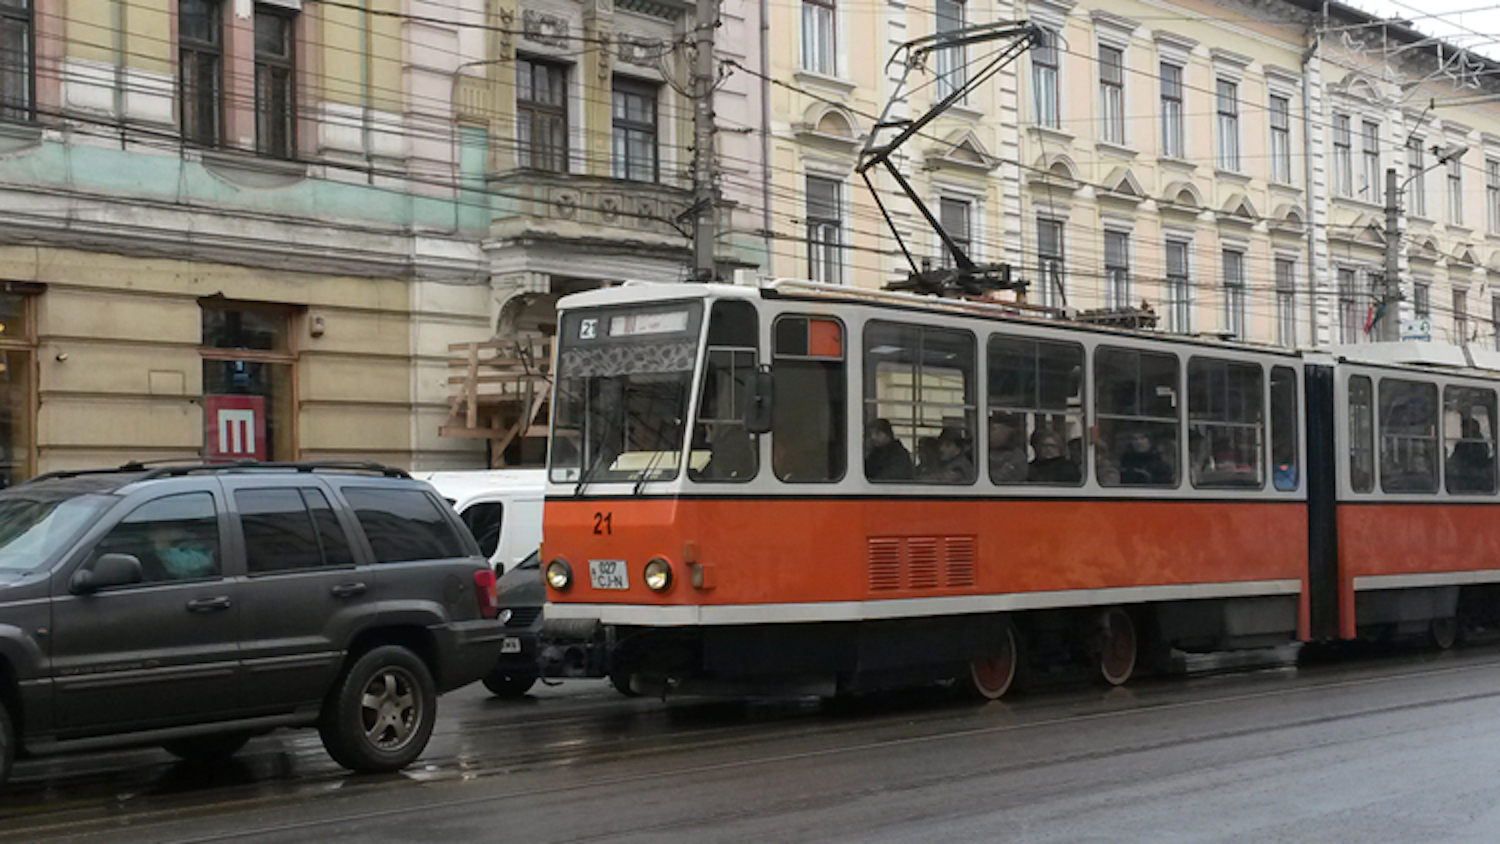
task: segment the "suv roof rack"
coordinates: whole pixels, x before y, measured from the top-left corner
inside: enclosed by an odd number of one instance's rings
[[[373,473],[396,478],[411,478],[405,470],[370,461],[297,461],[279,462],[239,461],[228,463],[211,463],[189,458],[166,458],[152,461],[130,461],[117,467],[92,469],[60,470],[39,475],[24,482],[31,483],[46,480],[63,479],[89,475],[124,473],[143,473],[138,480],[202,473],[251,471],[260,470],[281,470],[303,472],[332,471]]]

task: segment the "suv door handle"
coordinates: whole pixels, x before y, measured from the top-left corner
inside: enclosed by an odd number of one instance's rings
[[[331,592],[334,597],[343,598],[350,598],[359,596],[363,594],[367,591],[367,587],[365,583],[361,582],[353,582],[335,585],[331,588]]]
[[[227,609],[232,605],[229,596],[217,596],[215,597],[198,599],[187,602],[187,610],[194,612],[209,612]]]

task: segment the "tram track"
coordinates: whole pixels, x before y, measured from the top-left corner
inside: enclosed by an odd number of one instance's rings
[[[36,813],[0,813],[0,826],[23,823],[13,832],[31,841],[153,830],[152,840],[186,843],[274,839],[317,829],[451,811],[487,804],[497,811],[541,798],[586,800],[591,793],[805,764],[906,747],[944,742],[964,743],[1047,730],[1077,731],[1110,720],[1169,716],[1190,710],[1260,703],[1384,684],[1430,683],[1444,676],[1500,669],[1500,655],[1448,665],[1424,664],[1390,672],[1327,680],[1317,677],[1299,685],[1156,701],[1116,696],[1086,701],[1046,698],[1011,706],[979,709],[948,707],[916,712],[909,709],[846,720],[778,713],[746,723],[743,714],[728,726],[714,722],[724,716],[691,705],[687,717],[707,721],[706,726],[670,727],[611,739],[608,746],[582,746],[561,734],[598,720],[598,712],[581,712],[509,725],[484,725],[490,731],[529,730],[548,734],[522,753],[506,753],[503,761],[451,755],[426,760],[416,775],[359,781],[328,772],[277,793],[250,795],[238,788],[204,804],[135,809],[121,804],[94,818],[78,818],[80,807],[74,800]],[[939,787],[967,780],[1155,752],[1168,747],[1229,741],[1412,710],[1432,709],[1500,697],[1500,687],[1467,695],[1409,700],[1194,735],[1173,734],[1156,740],[1060,753],[908,779],[880,788],[819,791],[817,803],[855,802],[886,791],[893,793]],[[431,789],[446,784],[494,783],[499,775],[535,773],[586,765],[591,769],[624,762],[639,763],[707,754],[732,757],[724,761],[659,767],[649,770],[511,790],[483,789],[484,794],[407,803],[402,795],[432,797]],[[282,817],[326,809],[330,795],[351,807],[365,797],[389,804],[381,808],[323,814],[202,835],[171,830],[212,816],[243,815],[272,808]],[[757,806],[756,812],[804,810],[801,802],[793,799]],[[696,817],[692,823],[731,823],[741,815],[728,811]],[[644,722],[681,720],[683,713],[657,710],[642,715]],[[767,753],[753,751],[771,741],[783,747],[812,741],[818,746]],[[1003,721],[953,730],[952,721],[972,721],[978,715]],[[570,836],[570,840],[608,841],[614,834]],[[919,735],[890,735],[891,730],[915,730]],[[1046,716],[1060,704],[1072,711]],[[664,823],[663,832],[679,827],[682,822]],[[1098,710],[1124,700],[1129,705]],[[631,834],[651,832],[637,826]]]

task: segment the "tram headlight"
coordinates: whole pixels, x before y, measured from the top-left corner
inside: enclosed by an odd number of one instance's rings
[[[656,592],[663,592],[670,588],[672,581],[672,572],[670,564],[662,558],[654,558],[645,565],[644,572],[644,581],[648,588]]]
[[[548,583],[553,589],[561,591],[567,589],[571,586],[573,575],[571,567],[563,558],[555,558],[546,565],[546,578]]]

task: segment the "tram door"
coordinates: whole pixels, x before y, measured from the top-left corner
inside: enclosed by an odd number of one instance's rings
[[[1337,486],[1337,451],[1334,367],[1326,365],[1308,364],[1305,369],[1307,459],[1308,547],[1308,581],[1310,612],[1309,636],[1312,641],[1335,639],[1338,634],[1338,558],[1336,520]]]

